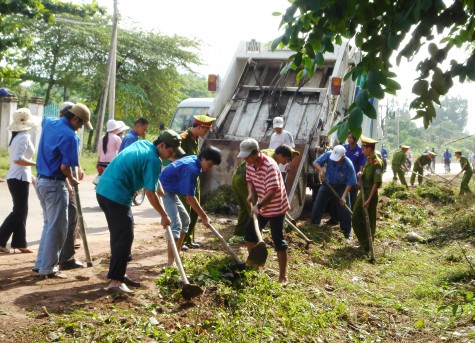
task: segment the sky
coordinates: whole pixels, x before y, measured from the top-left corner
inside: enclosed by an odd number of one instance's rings
[[[169,35],[175,34],[191,38],[196,37],[202,41],[201,57],[206,64],[195,69],[203,75],[216,74],[224,76],[234,54],[239,42],[254,39],[263,42],[269,42],[282,34],[279,30],[280,17],[271,15],[274,11],[284,13],[289,4],[287,0],[240,0],[236,1],[216,0],[118,0],[119,11],[124,21],[134,21],[136,25],[147,30],[154,30]],[[415,68],[417,64],[423,57],[416,57],[412,64],[403,60],[400,67],[393,69],[398,75],[397,81],[404,87],[398,94],[397,99],[402,105],[406,100],[411,101],[414,97],[411,93],[412,86],[417,75]],[[469,99],[469,122],[468,129],[469,133],[475,133],[475,83],[466,83],[462,85],[454,80],[455,84],[448,95],[453,97],[458,95]],[[113,12],[113,0],[98,0],[98,3]],[[384,106],[389,97],[379,102]],[[421,52],[425,55],[427,49],[423,48]]]

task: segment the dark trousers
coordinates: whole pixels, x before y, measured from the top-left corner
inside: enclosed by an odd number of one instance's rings
[[[284,237],[284,227],[285,213],[279,216],[273,217],[264,217],[261,215],[257,215],[259,227],[260,231],[269,223],[272,239],[274,243],[274,247],[275,251],[284,251],[288,249],[288,244]],[[258,242],[258,240],[254,226],[254,222],[252,217],[251,217],[246,228],[245,235],[245,242]]]
[[[122,282],[126,273],[128,258],[131,252],[131,248],[134,237],[134,224],[132,212],[130,206],[125,206],[104,197],[96,193],[96,197],[101,208],[105,214],[110,234],[110,239],[111,255],[108,278],[112,280],[118,280]]]
[[[68,209],[68,228],[67,232],[66,239],[63,245],[60,256],[59,261],[60,264],[68,261],[74,259],[75,251],[75,241],[78,231],[78,213],[76,199],[76,197],[73,193],[73,196],[69,198]]]
[[[26,181],[22,181],[17,179],[12,178],[7,180],[8,187],[12,197],[13,203],[13,211],[9,214],[0,227],[0,246],[5,247],[10,237],[12,236],[11,247],[14,248],[27,248],[26,233],[26,222],[28,214],[28,205],[29,189],[30,183]]]

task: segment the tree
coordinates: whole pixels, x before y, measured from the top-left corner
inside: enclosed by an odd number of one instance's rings
[[[208,86],[207,79],[203,76],[190,73],[182,74],[183,84],[180,91],[183,95],[182,100],[189,98],[199,98],[214,97],[214,93],[210,92],[207,88]]]
[[[456,128],[460,131],[464,131],[467,125],[468,117],[468,100],[462,98],[459,96],[457,97],[445,97],[441,102],[441,107],[436,109],[437,117],[433,120],[432,125],[446,125],[446,122],[450,122],[454,124]]]
[[[475,41],[475,26],[474,9],[475,3],[471,0],[453,0],[450,6],[446,6],[443,0],[338,0],[295,0],[282,16],[281,26],[284,30],[284,34],[273,41],[272,49],[286,46],[296,52],[289,67],[294,69],[301,68],[297,78],[303,78],[312,75],[317,65],[324,65],[324,52],[332,52],[335,44],[341,44],[343,39],[354,39],[356,47],[363,52],[362,60],[345,75],[345,79],[350,77],[354,80],[362,76],[368,76],[363,89],[350,107],[347,121],[339,124],[339,136],[344,137],[348,128],[354,133],[359,133],[363,114],[372,117],[376,116],[368,101],[370,97],[383,98],[385,93],[394,94],[401,88],[394,79],[396,75],[392,70],[391,57],[397,52],[397,65],[403,57],[410,61],[427,42],[429,56],[417,66],[419,76],[412,89],[416,97],[409,106],[417,112],[415,118],[422,118],[426,129],[436,116],[435,103],[440,105],[440,96],[446,94],[453,84],[452,79],[456,77],[462,82],[468,79],[475,80],[475,55],[473,50],[458,61],[450,60],[450,68],[444,71],[441,65],[446,59],[449,52],[455,47],[459,48]],[[438,45],[433,42],[436,33],[445,35]],[[410,38],[406,44],[405,39],[410,34]]]
[[[100,10],[95,1],[88,5],[75,5],[55,0],[38,0],[34,1],[28,0],[17,0],[13,1],[0,1],[0,62],[4,62],[9,58],[19,53],[17,52],[31,44],[31,38],[28,31],[22,24],[26,20],[37,20],[50,24],[55,21],[55,14],[62,14],[67,13],[82,17],[92,16]],[[18,77],[20,72],[18,68],[7,66],[0,66],[0,79]]]

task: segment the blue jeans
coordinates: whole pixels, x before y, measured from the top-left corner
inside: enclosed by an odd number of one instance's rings
[[[177,194],[164,191],[163,201],[165,210],[170,218],[171,222],[171,230],[175,239],[179,239],[181,231],[186,232],[188,231],[190,223],[190,217],[185,207],[179,198]],[[166,240],[169,240],[169,236],[165,233]]]
[[[340,222],[340,228],[347,239],[351,234],[351,216],[344,207],[340,205],[339,201],[324,183],[320,187],[312,209],[311,220],[311,224],[320,224],[322,218],[327,205],[330,201],[330,209],[332,218],[337,218]],[[343,184],[341,185],[331,184],[331,185],[341,198],[347,185]],[[345,203],[351,208],[351,207],[348,195]]]
[[[35,264],[35,268],[39,270],[39,275],[47,275],[58,271],[59,270],[55,267],[59,260],[59,256],[66,237],[68,226],[67,210],[69,197],[65,182],[60,180],[52,180],[39,177],[36,182],[35,188],[43,210],[44,224],[39,246],[38,255]]]

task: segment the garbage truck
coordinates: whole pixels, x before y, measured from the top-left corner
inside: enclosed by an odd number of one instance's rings
[[[359,53],[346,42],[334,48],[334,52],[324,54],[324,65],[318,67],[311,78],[304,78],[297,84],[296,77],[297,70],[286,68],[294,52],[286,49],[278,49],[272,52],[268,45],[253,40],[246,42],[241,42],[223,79],[217,86],[217,90],[208,114],[217,118],[213,129],[203,142],[203,146],[213,145],[219,148],[223,153],[222,163],[202,176],[202,192],[204,196],[221,185],[230,184],[232,175],[241,160],[237,158],[240,142],[249,136],[257,140],[261,149],[267,148],[273,131],[272,122],[275,117],[279,116],[284,118],[284,129],[291,133],[300,156],[293,159],[285,183],[291,206],[290,215],[296,219],[301,213],[306,199],[307,189],[317,191],[320,181],[312,165],[315,158],[326,150],[324,146],[337,144],[336,135],[329,136],[330,129],[344,118],[360,87],[350,79],[342,81],[343,77],[358,61]],[[363,124],[363,133],[378,138],[377,124],[366,118]],[[332,80],[339,80],[341,87],[333,85],[332,93]]]

